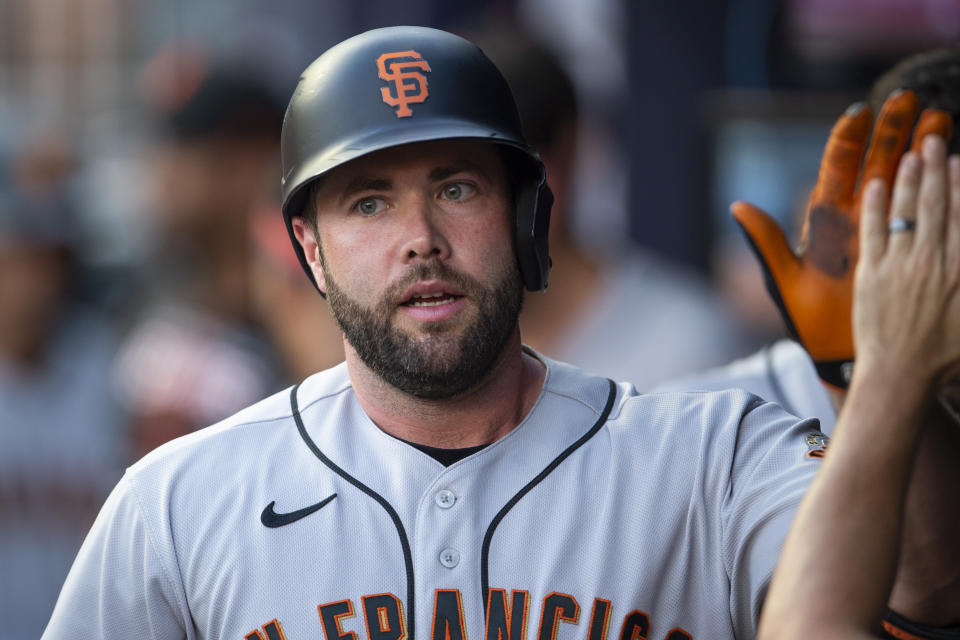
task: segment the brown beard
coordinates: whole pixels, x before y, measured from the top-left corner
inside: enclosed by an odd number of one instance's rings
[[[405,277],[387,289],[381,301],[373,308],[367,308],[352,299],[338,286],[328,271],[325,275],[328,302],[336,321],[363,362],[379,377],[397,389],[418,398],[435,400],[456,397],[477,386],[491,370],[516,328],[523,300],[523,290],[518,268],[513,262],[489,290],[473,278],[455,271],[440,262],[432,261],[417,266]],[[418,280],[438,279],[451,284],[477,304],[478,317],[458,335],[449,333],[450,326],[457,321],[430,323],[427,327],[428,336],[414,337],[395,327],[392,320],[404,292]]]

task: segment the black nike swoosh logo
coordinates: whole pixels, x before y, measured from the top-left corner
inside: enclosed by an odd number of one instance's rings
[[[336,492],[320,502],[292,512],[279,514],[274,511],[275,500],[267,505],[261,514],[261,521],[264,526],[271,528],[275,528],[290,524],[311,514],[321,509],[337,497]]]

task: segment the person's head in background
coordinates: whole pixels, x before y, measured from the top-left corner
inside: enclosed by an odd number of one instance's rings
[[[577,93],[572,79],[556,54],[533,36],[515,28],[493,27],[484,32],[467,34],[501,70],[513,91],[525,137],[541,158],[555,198],[550,220],[549,243],[552,266],[551,283],[564,283],[526,298],[521,319],[524,342],[541,351],[555,352],[566,338],[569,323],[579,318],[575,312],[594,288],[603,271],[602,259],[591,252],[575,235],[572,206],[575,164],[577,156],[580,125]]]
[[[929,51],[915,54],[903,59],[882,75],[874,82],[869,93],[869,102],[875,114],[879,113],[881,105],[888,95],[898,89],[910,89],[916,94],[921,109],[932,108],[943,110],[950,115],[954,125],[953,135],[948,143],[948,152],[952,154],[960,153],[960,98],[960,47],[954,47]]]
[[[626,179],[627,163],[617,161],[602,144],[606,136],[591,117],[589,99],[583,100],[565,59],[547,45],[514,27],[499,28],[495,25],[485,32],[468,34],[502,71],[513,91],[526,138],[543,160],[555,198],[550,224],[551,286],[544,292],[526,297],[520,320],[524,343],[535,349],[583,367],[621,377],[644,387],[678,374],[723,362],[738,352],[739,337],[705,282],[665,256],[639,248],[609,229],[611,220],[603,211],[612,193],[588,177],[601,166],[607,175],[602,186],[610,187]],[[636,206],[622,207],[624,214],[634,214]],[[684,319],[679,321],[665,320],[674,314]],[[701,319],[712,318],[708,328]]]
[[[66,200],[61,193],[54,191],[38,191],[39,183],[29,185],[0,184],[0,359],[18,368],[27,369],[42,365],[45,350],[65,314],[63,308],[68,298],[75,262],[75,247],[78,241],[78,232]]]
[[[235,67],[207,67],[203,61],[178,52],[164,52],[149,65],[143,75],[144,95],[157,123],[157,138],[151,152],[150,172],[153,178],[149,193],[159,233],[158,244],[162,262],[168,264],[171,250],[182,261],[190,280],[202,287],[205,300],[244,297],[244,267],[247,257],[247,219],[253,209],[275,200],[278,177],[279,135],[283,117],[283,105],[250,73]]]
[[[887,96],[897,89],[910,89],[916,94],[920,109],[934,108],[947,112],[951,117],[953,129],[947,148],[949,154],[960,154],[960,46],[932,50],[911,55],[903,59],[879,77],[873,84],[869,93],[869,103],[875,114],[879,113],[880,107]],[[945,390],[944,398],[949,398],[955,411],[960,407],[960,381],[956,381]],[[845,394],[831,390],[835,406],[839,407],[845,398]]]
[[[469,34],[470,39],[477,43],[488,57],[495,63],[509,83],[519,110],[524,136],[540,156],[546,168],[547,178],[555,197],[550,220],[550,238],[551,254],[555,255],[576,242],[570,229],[569,210],[575,158],[577,154],[578,116],[579,111],[576,90],[572,80],[555,53],[532,36],[516,29],[498,28],[485,33]]]

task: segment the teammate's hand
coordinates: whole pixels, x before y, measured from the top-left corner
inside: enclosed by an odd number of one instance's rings
[[[960,365],[960,156],[953,156],[947,162],[945,141],[936,135],[923,140],[922,153],[910,152],[904,156],[897,174],[892,196],[888,198],[886,186],[879,181],[870,181],[865,191],[860,239],[863,254],[856,270],[853,321],[858,367],[884,371],[890,379],[934,389],[955,378]]]
[[[803,225],[800,247],[795,254],[777,223],[763,211],[745,202],[732,204],[733,215],[746,234],[764,269],[767,286],[791,333],[811,355],[821,379],[837,388],[848,387],[854,352],[851,321],[854,271],[859,251],[857,234],[862,187],[874,177],[891,183],[913,127],[918,107],[915,95],[908,90],[892,94],[882,108],[869,149],[861,164],[872,123],[872,112],[865,104],[854,105],[837,121],[830,134],[820,166],[818,181],[810,200]],[[921,115],[914,134],[915,148],[926,134],[934,133],[949,138],[951,123],[949,116],[942,111],[926,110]]]

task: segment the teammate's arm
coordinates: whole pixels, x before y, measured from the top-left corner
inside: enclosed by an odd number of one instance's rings
[[[883,183],[873,182],[866,192],[860,233],[861,255],[856,274],[853,320],[857,363],[847,400],[838,420],[834,438],[822,468],[801,505],[787,541],[763,611],[759,637],[776,639],[818,637],[866,638],[877,632],[895,578],[904,508],[923,421],[931,399],[944,382],[960,375],[960,230],[960,158],[951,158],[948,173],[943,140],[932,136],[925,141],[922,160],[913,152],[902,160],[889,206]],[[886,219],[888,207],[893,217],[916,221],[916,230],[888,233]]]

